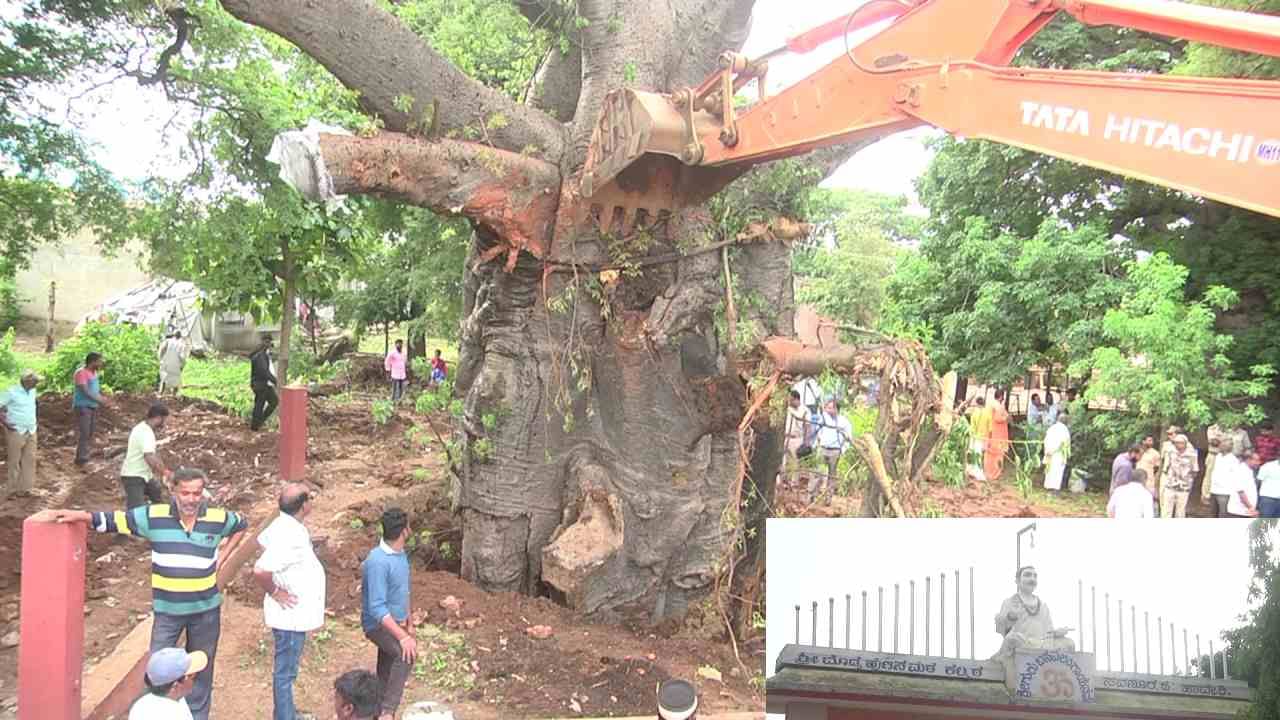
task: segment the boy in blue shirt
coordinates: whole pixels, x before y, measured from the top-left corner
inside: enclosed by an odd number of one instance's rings
[[[371,550],[362,565],[362,627],[367,637],[377,648],[376,671],[383,688],[381,717],[393,719],[401,701],[405,684],[416,657],[416,643],[410,608],[410,571],[405,546],[410,534],[406,513],[397,506],[386,510],[381,516],[382,542]]]

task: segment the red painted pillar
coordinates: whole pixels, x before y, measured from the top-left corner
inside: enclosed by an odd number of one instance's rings
[[[24,520],[21,563],[20,630],[18,681],[18,720],[79,720],[81,708],[81,679],[83,662],[86,561],[86,526],[82,523],[60,523],[38,522],[28,519]]]
[[[305,476],[305,464],[307,441],[307,411],[308,393],[306,387],[291,386],[280,389],[280,426],[278,451],[280,476],[284,482],[301,481]]]

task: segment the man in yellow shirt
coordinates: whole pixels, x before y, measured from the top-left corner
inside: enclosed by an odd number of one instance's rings
[[[984,397],[977,397],[974,401],[974,405],[970,410],[971,451],[976,457],[967,470],[969,475],[980,481],[985,481],[985,473],[983,469],[985,451],[991,430],[992,420],[992,412],[986,406]]]

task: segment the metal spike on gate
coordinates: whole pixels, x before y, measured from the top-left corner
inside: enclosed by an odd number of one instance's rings
[[[1117,599],[1117,614],[1119,634],[1119,646],[1120,668],[1121,672],[1125,672],[1125,650],[1123,626],[1123,605],[1122,600]]]
[[[1097,626],[1096,619],[1096,586],[1091,586],[1091,624],[1092,646],[1095,657],[1097,653],[1097,634],[1096,630]]]
[[[900,624],[899,613],[900,587],[899,583],[894,583],[894,590],[893,615],[893,634],[892,643],[893,651],[896,655],[899,651],[899,622]]]
[[[1112,670],[1111,658],[1110,613],[1109,593],[1104,593],[1104,609],[1106,625],[1104,630],[1104,634],[1106,645],[1106,666],[1108,671]]]
[[[1146,663],[1147,673],[1151,675],[1152,669],[1150,646],[1149,617],[1149,611],[1144,611],[1144,632],[1146,652]]]
[[[925,584],[925,625],[924,629],[925,633],[925,655],[930,655],[931,643],[930,625],[931,623],[931,577],[926,577]]]
[[[1163,640],[1163,627],[1162,618],[1158,616],[1157,620],[1158,638],[1158,646],[1157,644],[1159,663],[1159,675],[1164,675]]]
[[[877,652],[883,652],[883,618],[884,616],[883,609],[884,589],[882,586],[878,588],[877,613]]]
[[[829,640],[828,647],[834,648],[834,596],[829,599],[829,616],[828,620],[829,628]]]
[[[915,587],[915,580],[909,581],[909,592],[910,596],[909,605],[910,609],[909,616],[909,654],[915,655],[915,630],[916,626]]]
[[[1131,634],[1133,653],[1133,671],[1138,673],[1138,654],[1137,645],[1136,622],[1136,607],[1131,604]]]
[[[960,574],[959,570],[954,570],[955,590],[955,641],[955,655],[958,659],[961,655],[961,633],[960,610]]]
[[[845,627],[846,631],[845,636],[845,649],[851,649],[850,641],[851,629],[851,594],[846,594],[846,608]]]
[[[863,590],[861,594],[862,602],[862,614],[861,637],[861,649],[866,652],[867,622],[867,591]]]
[[[945,621],[946,577],[945,573],[940,573],[940,589],[939,593],[940,603],[940,621],[939,625],[940,637],[940,657],[946,657],[945,643],[946,637]]]
[[[816,647],[817,645],[816,639],[817,637],[817,608],[818,604],[817,601],[813,601],[812,604],[811,617],[812,623],[811,644]]]
[[[976,625],[975,618],[975,604],[974,600],[975,596],[974,581],[974,569],[971,565],[969,569],[970,589],[970,634],[971,660],[976,659],[976,652],[975,629]]]

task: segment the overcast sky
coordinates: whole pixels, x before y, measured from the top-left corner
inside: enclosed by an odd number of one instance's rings
[[[177,155],[183,137],[180,124],[171,128],[166,138],[164,129],[175,113],[158,88],[139,88],[135,82],[127,80],[114,83],[109,90],[96,93],[97,104],[79,100],[76,105],[88,137],[97,144],[100,161],[123,178],[140,179],[152,174],[179,178],[185,170]],[[859,188],[914,197],[913,182],[926,167],[930,156],[922,141],[935,131],[921,129],[888,138],[864,150],[834,174],[826,186]],[[758,0],[745,53],[754,56],[783,44],[786,38],[858,6],[857,0],[795,2],[791,0]],[[771,62],[770,83],[775,88],[801,78],[843,53],[844,43],[838,40],[805,56],[784,58]]]
[[[962,657],[969,658],[969,568],[974,567],[976,658],[987,658],[997,653],[1001,639],[992,624],[1002,601],[1015,592],[1016,533],[1031,521],[1010,519],[835,520],[768,520],[767,532],[767,675],[773,675],[775,659],[784,645],[795,641],[795,605],[801,605],[801,640],[807,644],[811,635],[811,601],[819,601],[818,643],[825,646],[828,636],[828,598],[836,597],[836,646],[844,646],[844,595],[853,595],[851,645],[861,646],[861,591],[868,591],[868,649],[876,650],[876,588],[885,587],[884,651],[891,651],[894,582],[901,586],[900,652],[907,652],[909,580],[917,580],[917,654],[923,654],[924,578],[930,575],[933,586],[933,655],[938,655],[938,574],[946,571],[946,652],[955,657],[955,569],[961,572]],[[1164,618],[1166,648],[1169,621],[1176,625],[1178,666],[1183,667],[1182,628],[1188,629],[1192,654],[1198,632],[1205,652],[1222,630],[1234,627],[1247,608],[1247,592],[1252,573],[1248,563],[1248,521],[1216,520],[1139,521],[1038,519],[1033,549],[1028,536],[1023,536],[1022,563],[1036,565],[1041,583],[1037,593],[1048,606],[1055,626],[1078,628],[1077,581],[1084,581],[1086,649],[1092,650],[1090,588],[1097,586],[1098,668],[1106,668],[1104,593],[1110,593],[1113,623],[1117,599],[1124,602],[1126,669],[1132,671],[1131,605],[1137,608],[1140,668],[1145,672],[1144,611],[1150,612],[1153,638],[1157,616]],[[1119,669],[1119,630],[1112,626],[1113,668]]]

